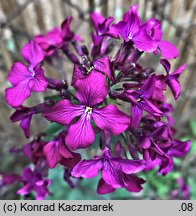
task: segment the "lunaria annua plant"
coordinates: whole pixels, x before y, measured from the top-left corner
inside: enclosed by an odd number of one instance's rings
[[[140,192],[145,180],[137,176],[138,172],[151,170],[158,166],[158,174],[165,175],[172,171],[174,157],[182,157],[190,148],[190,141],[183,142],[174,138],[173,120],[170,114],[173,110],[171,105],[166,103],[164,93],[169,86],[175,100],[180,96],[180,85],[178,79],[186,65],[182,65],[174,71],[170,70],[169,60],[178,57],[178,51],[174,45],[162,38],[161,24],[157,19],[152,18],[143,23],[138,15],[138,5],[130,7],[129,11],[123,15],[122,21],[113,24],[114,17],[105,18],[97,13],[92,13],[90,16],[95,32],[91,34],[92,42],[90,50],[83,44],[83,39],[69,28],[73,17],[68,17],[62,24],[60,28],[55,28],[44,35],[37,35],[23,47],[21,53],[25,63],[18,62],[14,63],[8,75],[8,79],[12,86],[6,89],[5,94],[6,102],[16,110],[11,117],[11,122],[20,122],[20,126],[26,137],[30,138],[30,127],[32,116],[39,114],[58,128],[56,131],[46,130],[40,133],[21,149],[34,166],[24,168],[21,176],[15,175],[3,175],[4,184],[10,184],[16,181],[23,183],[23,187],[16,192],[24,196],[35,190],[37,199],[43,199],[48,193],[48,185],[52,183],[47,177],[48,169],[52,169],[58,164],[65,167],[64,178],[73,189],[75,183],[83,178],[93,178],[100,172],[100,178],[97,188],[97,193],[104,194],[112,192],[119,188],[124,188],[131,192]],[[63,54],[73,65],[73,72],[71,84],[66,79],[60,80],[45,76],[42,65],[46,62],[55,67],[61,72],[62,68],[61,63],[64,59]],[[43,98],[43,102],[32,107],[27,107],[22,105],[25,100],[30,97],[32,92],[50,92],[51,89],[58,94]],[[153,69],[149,61],[149,68],[144,68],[138,61],[141,56],[145,57],[150,54],[156,58],[160,56],[160,62],[161,66],[158,72]],[[88,158],[84,159],[82,154],[86,150],[91,153]],[[92,155],[96,148],[97,153]],[[99,142],[95,142],[98,136]],[[123,106],[127,108],[122,111]],[[93,151],[89,151],[93,146]]]

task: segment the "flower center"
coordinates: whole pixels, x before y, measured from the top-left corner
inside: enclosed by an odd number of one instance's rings
[[[86,114],[91,115],[93,111],[94,110],[90,107],[86,106],[85,109],[85,113],[88,113]]]
[[[35,76],[35,72],[33,67],[31,65],[30,67],[29,65],[28,70],[31,74],[31,76],[35,77],[33,76]]]
[[[134,37],[130,34],[129,33],[128,39],[132,40],[133,38]]]
[[[86,68],[87,74],[89,74],[92,70],[94,67],[92,65],[90,68]]]
[[[90,61],[86,56],[82,56],[81,58],[82,66],[86,69],[86,73],[89,74],[92,70],[94,68]]]
[[[138,103],[139,102],[141,101],[141,98],[138,98],[136,99]]]

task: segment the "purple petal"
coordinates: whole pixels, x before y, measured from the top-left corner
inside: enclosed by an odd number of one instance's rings
[[[156,40],[155,41],[159,42],[161,40],[162,36],[161,24],[158,20],[154,18],[151,18],[147,20],[141,27],[141,28],[146,30],[149,35],[151,35],[152,38]]]
[[[109,131],[110,132],[113,134],[117,135],[121,133],[126,130],[130,122],[130,117],[121,111],[114,105],[108,105],[106,106],[101,108],[97,108],[93,109],[93,118],[95,122],[95,123],[100,129]]]
[[[62,157],[67,158],[73,158],[72,152],[69,150],[65,143],[65,137],[63,136],[59,138],[58,143],[59,141],[58,150],[59,152]]]
[[[191,146],[191,142],[188,140],[183,142],[179,140],[174,140],[173,143],[174,143],[172,147],[171,148],[170,150],[169,148],[168,154],[174,157],[181,157],[189,151]]]
[[[112,73],[110,67],[110,61],[108,56],[104,56],[106,57],[103,57],[99,59],[97,59],[93,61],[93,65],[95,70],[102,73],[107,76],[110,80],[113,80]]]
[[[21,177],[19,175],[15,174],[8,175],[6,174],[0,173],[1,177],[2,177],[1,182],[2,184],[2,180],[6,185],[11,185],[16,182],[20,182],[21,181]]]
[[[186,64],[181,65],[180,67],[170,74],[170,77],[175,78],[177,78],[175,79],[179,78],[180,75],[186,67]]]
[[[144,149],[146,149],[150,148],[151,144],[150,139],[148,137],[142,136],[140,138],[139,148],[140,147]]]
[[[116,190],[114,189],[116,188],[114,188],[110,185],[105,182],[103,178],[102,177],[99,181],[97,188],[97,193],[100,194],[105,194],[110,193]]]
[[[25,107],[21,105],[22,106],[17,107],[15,112],[11,115],[10,120],[13,122],[21,121],[22,120],[28,116],[34,113],[33,112],[31,109],[32,108]]]
[[[171,66],[168,60],[164,59],[161,59],[160,62],[162,64],[166,71],[169,76],[169,73]]]
[[[93,45],[93,49],[95,47],[97,49],[99,50],[97,51],[95,50],[93,51],[99,53],[101,48],[102,42],[104,38],[104,36],[102,36],[96,35],[92,33],[91,35],[94,47]]]
[[[17,194],[24,195],[26,195],[30,193],[30,192],[33,188],[34,187],[30,184],[25,184],[27,185],[24,185],[21,189],[17,190]]]
[[[33,79],[30,80],[29,85],[32,90],[36,92],[42,92],[46,90],[48,83],[44,76],[44,72],[42,68],[38,68],[35,73],[36,73]]]
[[[139,93],[134,90],[127,90],[121,94],[122,98],[125,98],[126,100],[126,98],[130,100],[130,102],[134,103],[132,104],[137,104],[138,102],[137,103],[137,98],[138,98],[141,96],[138,94]]]
[[[145,180],[136,176],[130,175],[124,175],[125,183],[126,183],[125,187],[128,191],[133,192],[139,192],[144,188],[141,185],[145,183]]]
[[[156,80],[153,93],[152,98],[152,100],[163,102],[164,102],[165,97],[164,96],[163,90],[166,90],[166,85],[164,81],[160,80]]]
[[[119,169],[124,173],[129,174],[133,174],[137,173],[141,171],[145,168],[146,164],[147,163],[143,160],[134,160],[122,159],[118,158],[120,159],[111,159],[112,164],[114,164],[114,168],[115,167]]]
[[[166,175],[172,170],[174,163],[172,158],[167,156],[168,157],[163,157],[159,160],[161,160],[161,164],[158,171],[158,174],[165,175]]]
[[[176,47],[174,45],[167,41],[163,41],[159,42],[158,46],[160,50],[161,54],[162,57],[168,59],[172,59],[177,57],[178,55],[178,51]]]
[[[119,22],[116,24],[111,26],[110,28],[110,32],[115,35],[117,35],[121,37],[127,42],[131,39],[129,37],[130,31],[129,27],[129,22],[119,21],[121,22]]]
[[[123,179],[123,175],[122,171],[117,168],[112,164],[111,164],[109,160],[105,160],[103,166],[102,173],[102,177],[106,183],[110,185],[114,188],[118,188],[123,187],[124,183]]]
[[[57,164],[58,163],[64,158],[73,158],[73,156],[72,154],[65,145],[64,140],[64,136],[62,137],[60,136],[57,140],[53,140],[47,143],[44,147],[43,151],[47,161],[49,168],[54,168]]]
[[[23,188],[22,188],[16,192],[19,194],[25,195],[30,193],[31,191],[35,191],[36,193],[36,198],[39,199],[43,199],[48,193],[48,191],[47,187],[51,182],[51,180],[46,179],[42,179],[42,174],[36,170],[32,171],[29,167],[26,167],[23,171],[22,180],[24,184]]]
[[[44,158],[43,150],[43,146],[44,147],[46,143],[43,141],[34,140],[29,143],[24,145],[23,147],[23,151],[24,155],[28,157],[34,164],[38,164],[36,163],[41,159],[39,158]]]
[[[90,118],[91,117],[87,116],[89,114],[83,114],[80,118],[76,123],[71,125],[68,131],[68,133],[66,137],[66,143],[69,148],[73,150],[75,150],[79,148],[85,148],[92,144],[94,142],[95,136],[93,129],[91,125]]]
[[[28,116],[21,121],[20,126],[24,133],[27,139],[28,138],[30,137],[30,125],[32,117],[33,114],[32,114]]]
[[[173,95],[175,99],[176,100],[177,100],[180,94],[180,90],[181,90],[179,81],[175,79],[169,79],[168,78],[167,83],[170,88]]]
[[[181,65],[179,68],[169,75],[168,74],[168,78],[166,82],[170,88],[175,99],[177,99],[179,97],[180,93],[180,84],[178,80],[179,77],[183,70],[185,69],[186,65],[184,64],[185,65]]]
[[[163,125],[164,126],[161,126],[157,128],[152,132],[150,136],[155,138],[156,139],[158,138],[160,140],[167,140],[170,138],[169,134],[169,130],[167,126]]]
[[[5,91],[5,96],[6,102],[10,105],[15,107],[20,105],[30,96],[31,92],[29,86],[29,82],[22,82],[20,83],[16,86],[8,88]]]
[[[63,125],[67,125],[68,124],[77,116],[82,115],[83,111],[84,111],[84,107],[79,105],[74,105],[68,100],[62,100],[58,102],[57,103],[57,104],[51,108],[45,111],[45,113],[43,113],[43,116],[47,119],[51,121],[53,121]]]
[[[95,27],[98,27],[98,24],[102,23],[103,21],[104,23],[105,17],[100,14],[101,13],[94,12],[90,14],[90,18],[92,22]]]
[[[25,81],[23,80],[27,80],[31,78],[31,75],[26,66],[24,65],[20,62],[17,62],[13,64],[8,76],[8,79],[12,85],[17,85],[19,83]]]
[[[138,106],[142,109],[143,109],[149,113],[150,113],[155,116],[160,117],[164,114],[153,104],[148,100],[146,99],[144,99],[138,103]]]
[[[67,18],[61,25],[61,30],[64,42],[65,41],[69,41],[73,39],[74,35],[74,34],[70,29],[70,24],[72,20],[72,17],[71,16]]]
[[[99,171],[102,167],[102,164],[100,160],[97,160],[94,159],[90,160],[83,160],[78,163],[73,169],[71,173],[71,175],[75,177],[92,178],[96,176],[97,176],[97,175]]]
[[[82,79],[84,79],[87,75],[87,74],[84,68],[82,67],[77,66],[79,65],[74,65],[74,66],[73,72],[72,81],[71,85],[75,85],[76,81]]]
[[[48,194],[49,193],[48,190],[47,186],[52,182],[48,180],[41,180],[43,181],[43,185],[36,185],[35,189],[36,193],[36,200],[43,200]],[[38,184],[39,184],[39,180],[38,182],[35,183]]]
[[[67,167],[73,169],[73,167],[77,166],[75,165],[78,164],[81,159],[81,155],[77,153],[72,152],[72,158],[62,158],[61,162],[60,162],[62,165]]]
[[[136,16],[138,16],[138,7],[139,9],[138,5],[134,5],[130,6],[130,7],[129,11],[124,14],[123,17],[123,21],[128,21],[130,19],[130,15],[133,14]],[[139,16],[138,18],[140,18]]]
[[[56,46],[61,45],[62,41],[61,31],[57,28],[52,29],[54,30],[48,32],[47,34],[48,38],[48,41],[50,45],[58,45]]]
[[[135,6],[130,7],[130,9],[128,13],[125,13],[124,17],[123,15],[123,21],[125,21],[128,25],[127,24],[128,37],[129,39],[133,39],[136,34],[138,34],[140,28],[141,22],[141,20],[137,13],[138,7],[137,5]]]
[[[89,75],[84,79],[80,80],[77,81],[75,85],[76,92],[76,96],[80,101],[82,103],[87,106],[93,106],[103,101],[107,94],[107,88],[105,78],[103,75],[97,72],[93,71],[91,71]]]
[[[47,37],[44,35],[38,35],[34,37],[34,41],[38,44],[39,44],[40,47],[44,50],[49,49],[47,48],[51,45],[50,44]]]
[[[99,26],[99,34],[104,34],[104,36],[106,32],[107,36],[109,32],[109,36],[110,34],[109,30],[108,32],[106,31],[110,29],[109,28],[110,24],[113,22],[114,18],[113,17],[110,17],[106,18],[104,22]],[[111,36],[113,35],[112,33]]]
[[[31,40],[29,43],[28,43],[23,47],[21,52],[23,57],[28,63],[34,67],[41,62],[44,58],[44,54],[40,46],[35,42]]]
[[[97,34],[99,34],[99,24],[103,23],[105,19],[105,17],[104,17],[100,14],[96,12],[90,14],[90,18],[92,22]]]
[[[148,80],[146,80],[139,91],[139,95],[143,98],[146,98],[147,99],[151,97],[153,93],[155,85],[155,80],[156,82],[155,76],[151,76]]]
[[[148,149],[142,149],[143,159],[148,162],[149,162],[150,158],[150,154]],[[149,164],[146,165],[147,168],[144,169],[147,170],[149,166]]]
[[[129,38],[132,39],[139,31],[140,26],[141,24],[141,20],[137,14],[138,13],[136,13],[132,11],[131,12],[129,15],[129,20],[127,21],[129,25]]]
[[[140,51],[144,51],[148,53],[152,52],[156,50],[158,45],[156,41],[149,35],[147,33],[145,30],[140,30],[138,34],[134,36],[133,40],[135,45],[138,49]]]
[[[28,181],[32,180],[32,179],[34,175],[33,171],[29,168],[31,167],[26,166],[23,171],[22,174],[23,180],[28,182]]]
[[[97,35],[103,35],[108,29],[110,25],[114,19],[115,18],[111,17],[106,18],[101,15],[101,14],[94,12],[95,13],[91,13],[90,17],[94,27],[96,31]]]
[[[93,43],[92,50],[91,48],[91,53],[94,58],[100,55],[101,50],[102,48],[102,44],[104,37],[105,36],[102,36],[96,35],[92,33],[91,35]]]
[[[45,145],[43,150],[46,157],[47,165],[48,163],[49,168],[54,168],[57,164],[58,163],[59,163],[61,159],[61,155],[59,154],[58,147],[58,141],[51,141],[49,142]]]
[[[147,171],[155,169],[155,167],[159,166],[161,162],[162,161],[158,158],[156,158],[153,160],[152,161],[150,157],[148,157],[147,163],[145,168],[144,171]]]
[[[132,104],[131,109],[131,124],[130,122],[131,127],[136,128],[140,122],[140,121],[142,117],[142,109],[136,105]]]

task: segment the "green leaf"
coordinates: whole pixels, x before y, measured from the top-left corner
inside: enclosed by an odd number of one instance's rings
[[[46,128],[44,132],[47,134],[44,138],[44,141],[48,141],[52,139],[56,136],[63,130],[64,126],[54,122],[52,123]]]
[[[64,169],[63,167],[57,166],[56,168],[52,169],[49,170],[49,173],[48,178],[52,180],[52,184],[49,187],[50,195],[45,199],[50,200],[62,200],[67,199],[70,193],[70,189],[71,190],[68,185],[63,179]]]
[[[62,99],[59,94],[57,95],[48,96],[44,97],[45,102],[47,100],[51,100],[58,101]]]
[[[196,137],[196,120],[192,120],[190,123],[190,126],[193,136]]]

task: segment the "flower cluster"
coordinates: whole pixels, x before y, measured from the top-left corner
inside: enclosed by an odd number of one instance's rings
[[[171,113],[173,109],[171,105],[166,103],[165,92],[168,86],[176,100],[180,94],[180,86],[178,78],[187,65],[183,65],[171,73],[169,60],[178,57],[178,51],[174,45],[162,39],[161,23],[155,18],[149,19],[143,23],[138,14],[138,5],[130,7],[129,11],[124,14],[122,21],[115,23],[113,17],[106,18],[96,12],[89,15],[95,30],[91,35],[92,43],[90,50],[83,44],[83,39],[72,31],[70,25],[73,17],[69,17],[62,23],[61,28],[56,28],[44,35],[37,35],[22,48],[22,55],[27,64],[19,62],[14,63],[9,73],[8,78],[12,86],[6,89],[5,94],[6,102],[16,110],[11,117],[12,122],[20,122],[20,126],[27,138],[31,137],[30,125],[33,116],[39,114],[48,121],[57,123],[58,129],[54,136],[48,136],[47,130],[40,133],[21,149],[34,165],[34,169],[25,168],[19,181],[25,184],[17,193],[25,195],[34,190],[37,194],[38,199],[43,198],[48,194],[47,187],[52,181],[46,179],[48,169],[54,168],[58,163],[65,167],[64,179],[74,188],[73,178],[78,178],[78,182],[83,178],[91,178],[97,176],[100,170],[101,174],[96,193],[103,194],[112,192],[118,188],[124,188],[131,192],[138,192],[142,190],[142,185],[146,182],[135,174],[141,171],[146,171],[159,167],[158,174],[166,175],[173,169],[173,157],[182,157],[190,148],[190,141],[183,142],[174,138],[175,133]],[[46,76],[42,66],[44,64],[55,65],[54,61],[61,62],[64,53],[73,65],[72,80],[70,84],[67,79],[59,80]],[[24,106],[23,102],[30,97],[31,92],[41,92],[50,91],[50,89],[55,90],[59,97],[49,97],[40,104],[30,107]],[[148,68],[143,68],[138,59],[149,54],[160,57],[161,71],[155,71],[150,64]],[[97,153],[93,158],[91,153],[89,158],[83,159],[83,151],[92,147],[97,148]],[[94,141],[99,138],[99,143]]]

